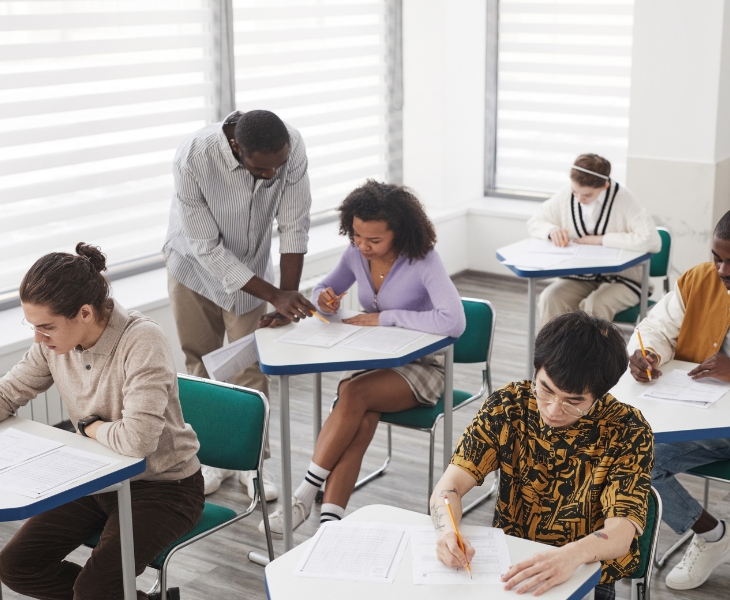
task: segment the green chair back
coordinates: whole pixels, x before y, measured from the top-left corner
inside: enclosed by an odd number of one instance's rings
[[[689,469],[688,472],[697,475],[723,480],[730,481],[730,460],[723,460],[710,463]]]
[[[652,255],[650,262],[650,277],[666,277],[668,272],[671,244],[671,234],[666,228],[658,227],[657,229],[662,241],[661,250],[657,253]]]
[[[179,395],[185,422],[191,425],[198,437],[200,444],[198,458],[202,464],[223,469],[240,470],[257,470],[259,462],[264,427],[268,414],[265,400],[259,392],[185,375],[178,375]]]
[[[494,312],[490,303],[485,300],[462,298],[462,303],[466,317],[466,328],[454,346],[454,363],[467,363],[488,362],[494,330]]]

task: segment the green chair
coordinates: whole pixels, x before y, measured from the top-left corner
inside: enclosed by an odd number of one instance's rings
[[[650,600],[650,588],[660,526],[662,518],[662,502],[657,492],[652,486],[648,497],[646,525],[642,534],[639,538],[640,563],[636,571],[630,576],[632,589],[631,600]]]
[[[656,227],[662,241],[662,245],[660,251],[652,256],[650,262],[650,277],[663,277],[663,294],[669,293],[669,281],[668,274],[670,261],[671,247],[671,234],[666,228],[660,227]],[[618,313],[614,317],[614,322],[623,323],[634,325],[638,324],[640,313],[640,304],[637,304]],[[650,299],[647,304],[649,308],[657,303]]]
[[[483,363],[481,388],[475,394],[455,389],[453,393],[453,411],[459,410],[475,401],[484,398],[485,392],[492,393],[490,363],[491,351],[496,319],[494,309],[489,301],[479,299],[461,298],[466,317],[466,329],[454,346],[454,363]],[[428,508],[434,483],[433,478],[436,428],[443,417],[444,407],[443,394],[434,407],[417,407],[399,412],[381,414],[380,421],[387,424],[387,456],[382,466],[357,482],[355,490],[385,473],[392,458],[392,439],[391,426],[427,432],[430,436],[428,485],[426,504]],[[499,482],[497,476],[488,492],[464,508],[463,515],[492,496]]]
[[[725,460],[706,464],[689,470],[685,473],[701,477],[705,479],[704,491],[703,508],[707,509],[709,502],[709,493],[710,481],[714,481],[730,483],[730,460]],[[668,558],[693,537],[694,532],[690,529],[661,556],[660,558],[656,559],[656,565],[661,568]]]
[[[158,579],[154,587],[148,593],[160,592],[162,600],[166,600],[167,588],[167,569],[171,558],[179,550],[250,515],[261,500],[269,560],[274,560],[273,544],[270,530],[262,477],[263,454],[269,419],[269,406],[267,398],[259,391],[191,376],[178,374],[179,395],[184,418],[197,434],[200,445],[198,456],[202,464],[218,468],[244,471],[257,470],[256,496],[245,510],[239,513],[229,508],[206,502],[199,522],[192,530],[172,544],[157,557],[149,566],[158,571]],[[99,542],[99,534],[85,543],[92,548]]]

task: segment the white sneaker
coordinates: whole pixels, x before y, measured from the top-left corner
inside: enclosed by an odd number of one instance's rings
[[[204,494],[207,495],[214,493],[219,489],[223,481],[233,476],[237,471],[231,470],[221,469],[203,465],[202,468],[202,472],[204,479]]]
[[[250,471],[239,471],[239,481],[246,487],[248,495],[250,499],[254,499],[255,489],[254,481],[256,476],[256,470],[252,470]],[[278,498],[278,488],[275,483],[268,478],[265,472],[262,474],[265,494],[265,498],[267,502],[275,500]]]
[[[292,529],[296,529],[300,525],[307,519],[311,511],[311,507],[307,508],[296,496],[292,496]],[[272,537],[279,539],[283,537],[283,511],[281,506],[278,506],[276,510],[269,515],[269,521]],[[265,529],[263,519],[259,524],[258,528],[260,532],[265,534]]]
[[[690,545],[681,560],[666,577],[666,587],[677,590],[684,590],[693,589],[701,585],[705,582],[716,567],[730,559],[730,527],[723,521],[725,528],[724,536],[717,542],[707,542],[702,536],[695,534]]]

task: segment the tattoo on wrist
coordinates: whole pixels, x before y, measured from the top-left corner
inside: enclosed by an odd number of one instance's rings
[[[433,524],[436,531],[439,532],[444,529],[444,525],[442,522],[442,515],[439,509],[442,509],[442,507],[436,504],[431,504],[431,515]]]
[[[601,531],[596,531],[598,532],[594,532],[593,535],[602,539],[609,539],[609,536],[603,532]]]
[[[439,495],[443,497],[444,496],[450,493],[454,493],[459,498],[459,494],[457,488],[454,487],[453,489],[440,490]]]

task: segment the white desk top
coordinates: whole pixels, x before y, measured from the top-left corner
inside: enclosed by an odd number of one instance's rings
[[[20,520],[36,515],[76,499],[103,489],[109,486],[144,472],[146,463],[145,459],[122,456],[92,439],[88,438],[40,423],[13,416],[0,423],[0,432],[12,427],[21,431],[63,443],[67,446],[102,456],[119,460],[119,462],[79,480],[61,487],[55,491],[35,499],[0,490],[0,521]]]
[[[730,437],[730,391],[707,409],[664,402],[656,400],[638,398],[652,383],[638,383],[627,370],[618,383],[611,391],[616,398],[639,409],[652,428],[656,442],[693,441],[726,437]],[[690,370],[697,364],[681,361],[673,360],[660,367],[661,372],[665,375],[675,369]]]
[[[428,334],[408,345],[395,354],[372,352],[343,347],[341,343],[330,348],[275,342],[278,338],[295,328],[298,324],[292,323],[283,327],[257,329],[255,333],[256,345],[262,372],[271,375],[286,375],[343,371],[365,369],[390,368],[407,364],[421,357],[446,347],[454,343],[456,339],[443,336]],[[353,311],[340,310],[337,315],[328,315],[327,319],[334,323],[359,313]]]
[[[651,253],[645,253],[621,250],[620,258],[614,260],[600,259],[570,258],[552,267],[545,269],[532,269],[522,268],[512,265],[504,265],[520,277],[535,277],[542,278],[569,275],[604,273],[616,273],[641,263],[651,257]],[[500,248],[496,252],[497,258],[501,261],[524,254],[533,239],[528,238]]]
[[[266,588],[269,600],[287,600],[294,598],[301,600],[319,600],[327,598],[346,598],[350,600],[406,600],[413,597],[422,600],[446,600],[450,598],[488,600],[517,599],[528,595],[519,596],[513,591],[505,591],[501,585],[465,585],[461,586],[433,585],[415,585],[413,581],[410,540],[406,548],[393,584],[314,579],[293,576],[293,572],[306,547],[307,541],[270,563],[265,569]],[[544,593],[540,598],[544,600],[581,600],[600,580],[601,564],[597,562],[580,566],[567,582]],[[432,522],[428,515],[384,505],[373,505],[362,508],[347,516],[345,520],[403,524],[410,525],[427,525]],[[544,545],[535,542],[507,536],[507,542],[512,562],[518,562],[543,549]]]

